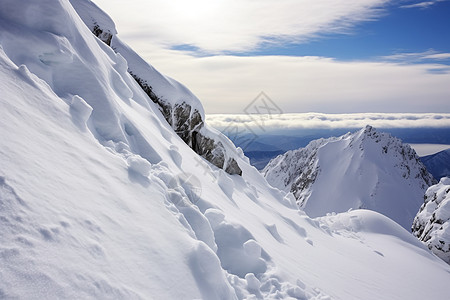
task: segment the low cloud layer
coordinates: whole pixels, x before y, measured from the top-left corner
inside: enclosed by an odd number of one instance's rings
[[[161,71],[182,82],[200,98],[207,113],[243,113],[245,108],[262,90],[285,112],[309,112],[313,111],[329,113],[382,112],[450,112],[449,98],[450,67],[444,64],[432,63],[409,64],[404,62],[390,61],[359,61],[345,62],[323,57],[299,57],[277,56],[241,57],[231,56],[197,57],[173,51],[163,52],[155,50],[152,55],[148,55],[149,60]],[[433,52],[426,55],[437,55]]]
[[[298,114],[255,115],[251,114],[212,114],[206,116],[207,124],[221,130],[234,127],[242,131],[248,130],[249,127],[252,131],[263,131],[267,132],[279,130],[300,129],[310,129],[361,128],[367,125],[373,126],[377,128],[409,128],[432,127],[440,128],[445,127],[450,128],[450,113],[441,114],[429,113],[418,114],[408,113],[366,113],[344,114],[303,113],[302,113]]]

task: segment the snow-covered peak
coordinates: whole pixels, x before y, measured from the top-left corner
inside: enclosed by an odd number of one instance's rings
[[[178,122],[169,121],[160,102],[154,100],[144,84],[131,75],[128,68],[134,58],[129,52],[116,53],[85,25],[67,0],[45,0],[39,1],[1,0],[0,9],[0,138],[0,298],[11,299],[347,299],[434,299],[449,293],[450,268],[416,240],[408,239],[408,233],[388,219],[375,212],[355,211],[313,220],[297,209],[291,195],[270,187],[261,175],[225,137],[205,125],[192,134],[196,143],[190,144],[175,130],[183,126],[188,106],[181,106]],[[230,175],[201,157],[199,153],[224,167],[230,154],[242,170],[242,176]],[[171,93],[173,87],[167,86],[158,97]]]
[[[432,186],[426,191],[425,200],[414,220],[412,227],[412,232],[423,242],[439,257],[449,264],[450,264],[450,177],[443,177],[438,184]]]
[[[393,219],[405,228],[409,229],[416,212],[422,203],[422,196],[425,191],[433,182],[433,178],[427,171],[412,148],[389,134],[380,132],[369,125],[355,133],[348,133],[340,137],[335,137],[313,141],[304,148],[287,152],[270,161],[262,172],[270,184],[287,192],[292,192],[296,198],[299,205],[312,217],[320,216],[333,212],[342,212],[351,209],[365,208],[380,212]]]

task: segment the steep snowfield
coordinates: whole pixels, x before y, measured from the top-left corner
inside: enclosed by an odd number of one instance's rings
[[[415,238],[388,218],[371,211],[356,211],[315,219],[310,218],[296,208],[292,195],[271,188],[255,168],[251,167],[241,151],[232,148],[243,176],[228,174],[201,158],[173,131],[155,103],[150,99],[127,71],[127,61],[90,32],[67,0],[43,0],[38,3],[22,0],[2,0],[0,6],[0,138],[0,298],[16,299],[305,299],[437,299],[449,294],[450,267],[435,256]],[[108,16],[100,15],[96,19],[108,20]],[[79,1],[85,5],[93,5],[88,1]]]
[[[426,244],[430,250],[450,265],[450,177],[443,177],[438,184],[431,186],[427,191],[425,197],[425,201],[414,220],[412,227],[413,234]]]
[[[274,159],[264,168],[262,172],[270,184],[287,192],[292,191],[300,205],[309,216],[315,217],[322,216],[332,212],[342,212],[352,209],[364,208],[379,212],[389,217],[409,231],[413,220],[423,201],[424,192],[433,182],[433,177],[428,173],[416,154],[408,145],[404,145],[401,141],[385,133],[380,133],[368,125],[357,132],[339,137],[312,141],[307,147],[296,150],[290,151]]]

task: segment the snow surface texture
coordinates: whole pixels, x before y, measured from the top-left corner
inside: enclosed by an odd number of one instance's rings
[[[388,134],[377,132],[372,126],[367,126],[357,132],[327,139],[321,139],[313,141],[304,148],[290,151],[271,160],[262,172],[270,184],[287,192],[293,192],[300,206],[311,217],[323,216],[328,213],[345,211],[362,208],[377,211],[389,217],[408,230],[418,210],[423,202],[423,196],[427,188],[433,183],[433,179],[410,146],[405,144]]]
[[[412,226],[413,234],[426,244],[431,251],[450,265],[450,177],[443,177],[438,184],[430,187],[427,191],[425,197],[425,201],[416,217]]]
[[[127,71],[127,60],[93,35],[67,0],[42,0],[38,2],[20,0],[1,0],[0,6],[0,138],[0,298],[12,299],[363,299],[437,299],[449,294],[450,267],[431,253],[425,246],[388,218],[374,212],[358,211],[312,219],[296,208],[292,195],[270,187],[261,175],[236,148],[236,159],[242,169],[242,176],[232,176],[201,158],[174,131],[156,105]],[[100,10],[91,10],[99,15],[94,20],[109,20]]]
[[[161,74],[151,65],[145,61],[136,53],[116,36],[117,31],[113,22],[107,15],[101,13],[100,9],[90,1],[71,0],[74,8],[91,31],[101,40],[126,59],[128,71],[153,102],[157,104],[164,117],[178,135],[197,153],[216,166],[223,169],[228,173],[241,175],[242,171],[236,161],[236,150],[234,146],[226,137],[217,134],[215,130],[204,124],[205,116],[203,108],[198,98],[194,95],[183,85],[175,80]]]

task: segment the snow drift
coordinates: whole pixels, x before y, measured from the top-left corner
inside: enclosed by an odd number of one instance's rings
[[[391,220],[375,212],[357,211],[312,220],[296,207],[292,195],[270,187],[258,171],[249,165],[247,159],[221,134],[212,130],[198,131],[217,143],[222,141],[223,158],[233,157],[242,172],[242,176],[230,174],[201,156],[180,136],[161,110],[161,105],[153,100],[129,71],[134,59],[113,51],[107,44],[116,45],[116,31],[111,19],[89,1],[44,0],[37,2],[21,0],[2,0],[0,5],[0,135],[2,142],[0,151],[0,297],[8,299],[200,299],[413,299],[438,298],[449,293],[450,267],[432,254],[427,248]],[[174,91],[193,101],[192,94],[171,80],[159,81],[148,77],[147,81],[162,99],[173,99]],[[201,103],[190,105],[201,112]],[[86,22],[86,14],[93,17],[93,23]]]

